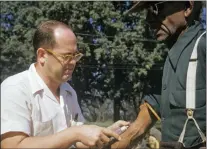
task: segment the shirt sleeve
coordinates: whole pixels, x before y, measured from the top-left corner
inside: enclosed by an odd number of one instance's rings
[[[29,100],[28,96],[25,92],[26,89],[23,87],[19,85],[11,85],[1,84],[1,135],[5,133],[14,131],[15,132],[23,132],[29,135],[31,135],[31,116],[30,118],[31,112],[28,105],[29,102],[27,101]]]

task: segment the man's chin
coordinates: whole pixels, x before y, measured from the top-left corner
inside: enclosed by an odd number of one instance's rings
[[[62,81],[65,82],[69,81],[72,77],[71,75],[65,75],[64,77],[63,75]]]
[[[156,40],[161,42],[167,40],[167,37],[165,36],[158,36],[157,35]]]

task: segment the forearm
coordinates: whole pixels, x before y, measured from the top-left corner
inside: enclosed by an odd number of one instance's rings
[[[141,139],[145,133],[145,132],[149,130],[151,126],[155,121],[155,120],[150,113],[149,108],[148,110],[147,106],[143,105],[140,107],[140,111],[137,117],[137,118],[130,126],[127,130],[127,131],[120,136],[123,138],[130,138],[130,140],[133,140],[138,137]]]
[[[62,131],[56,134],[50,135],[51,136],[39,137],[29,137],[25,139],[19,144],[19,148],[27,147],[34,148],[67,148],[74,144],[78,139],[77,138],[76,127],[72,128],[70,128]]]
[[[147,132],[150,129],[152,125],[156,120],[155,118],[146,105],[147,104],[144,104],[140,106],[140,111],[137,117],[137,118],[130,126],[121,136],[122,140],[111,144],[111,149],[123,148],[125,148],[129,147],[131,142],[135,139],[141,140],[144,136],[146,131]]]
[[[38,136],[32,137],[27,137],[23,139],[18,143],[16,147],[19,148],[67,148],[74,144],[77,140],[78,141],[77,137],[78,135],[76,129],[78,128],[71,128],[64,130],[56,134],[51,135],[47,136],[43,136],[39,137]]]

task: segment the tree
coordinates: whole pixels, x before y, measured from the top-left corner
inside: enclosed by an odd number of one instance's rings
[[[103,121],[113,117],[113,113],[112,106],[108,103],[113,103],[118,104],[117,109],[121,119],[130,120],[135,118],[137,110],[145,89],[149,84],[150,71],[161,71],[163,56],[166,50],[162,46],[153,40],[144,38],[148,33],[146,29],[144,20],[145,12],[136,15],[124,16],[123,13],[129,6],[129,2],[114,2],[86,1],[82,2],[66,1],[26,1],[20,2],[16,1],[14,2],[1,2],[1,73],[1,81],[7,77],[28,68],[35,58],[32,45],[32,37],[37,26],[42,21],[52,19],[61,21],[71,26],[77,36],[79,49],[85,54],[84,58],[78,65],[70,82],[74,87],[77,92],[84,115],[88,121],[93,121],[100,120],[103,114]],[[103,106],[109,108],[104,110]],[[114,119],[120,119],[118,117]]]

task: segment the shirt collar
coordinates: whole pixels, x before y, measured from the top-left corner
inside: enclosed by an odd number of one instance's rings
[[[28,76],[29,74],[29,78],[30,84],[32,90],[32,94],[36,94],[35,93],[44,89],[43,80],[41,78],[38,74],[35,67],[35,64],[34,63],[30,65]]]
[[[45,85],[46,85],[42,79],[37,72],[35,66],[34,62],[33,64],[30,65],[29,72],[29,80],[31,85],[32,93],[33,94],[37,93],[35,92],[43,91],[45,89]],[[62,83],[60,86],[60,90],[63,90],[72,95],[72,87],[66,82]]]
[[[71,95],[72,95],[72,90],[73,90],[71,86],[66,82],[65,82],[61,84],[60,89],[60,90],[64,90],[65,91]]]
[[[195,25],[192,26],[188,28],[186,32],[184,32],[184,34],[179,37],[177,41],[170,50],[168,54],[170,60],[174,68],[175,69],[176,69],[179,58],[185,48],[195,37],[198,32],[202,29],[202,25],[198,22],[195,22]]]

